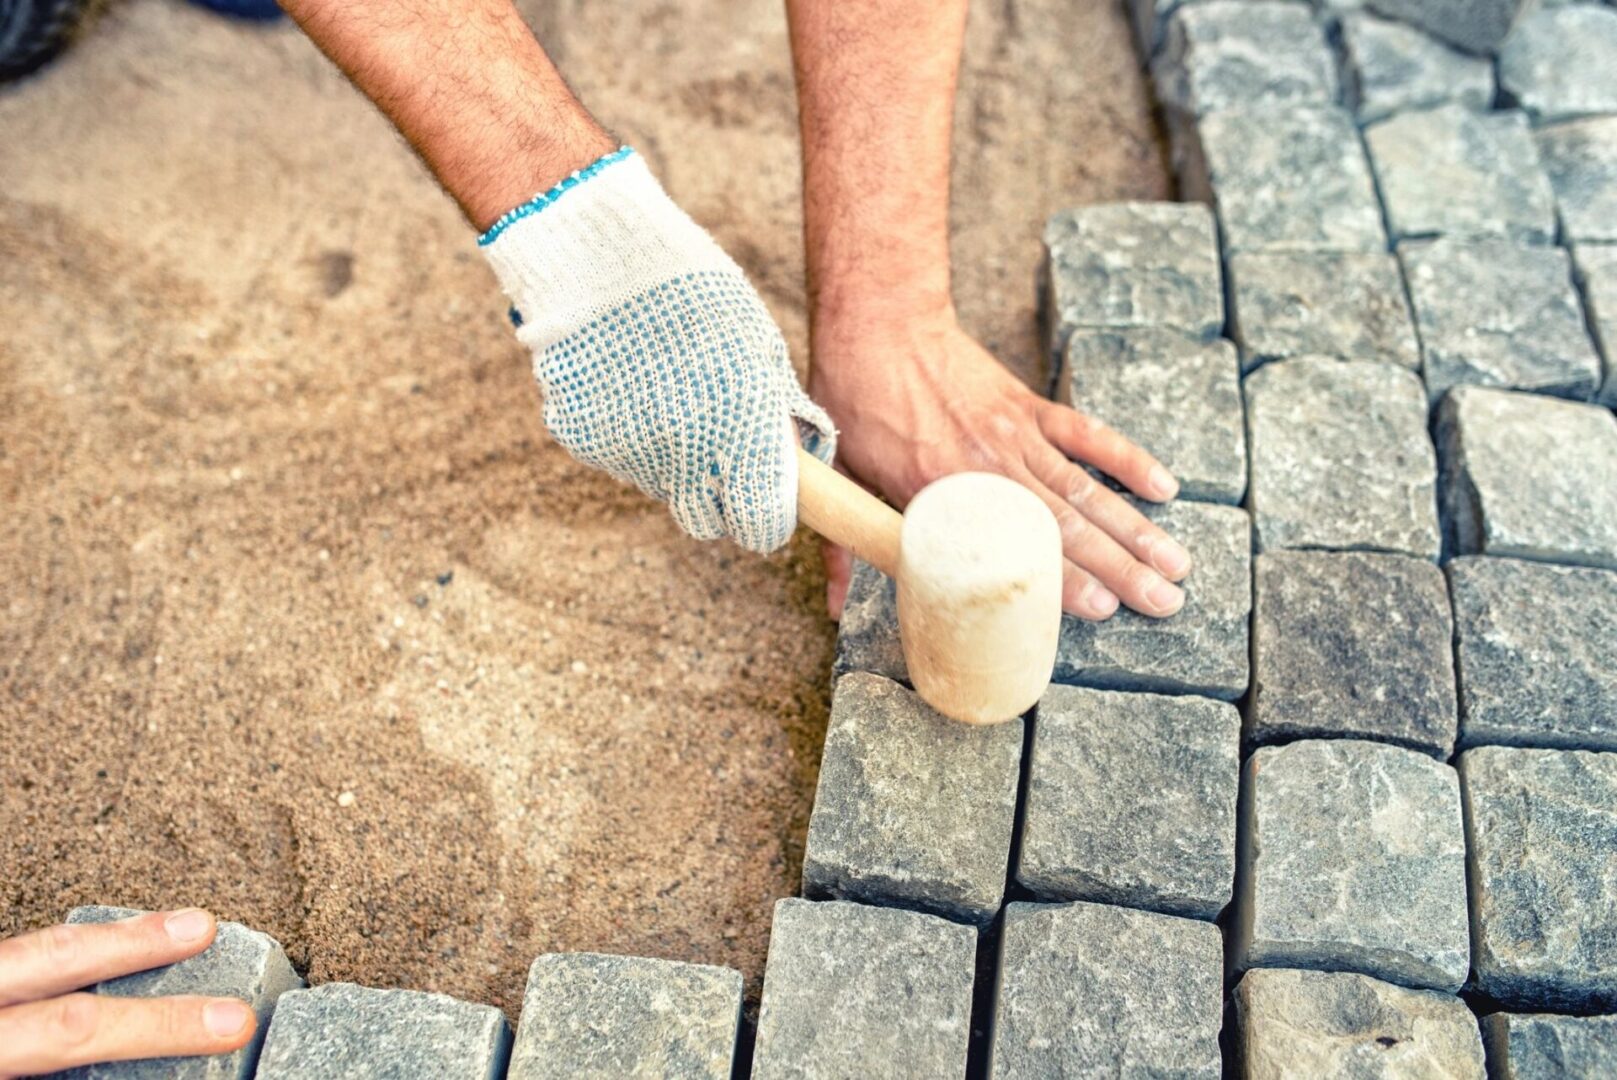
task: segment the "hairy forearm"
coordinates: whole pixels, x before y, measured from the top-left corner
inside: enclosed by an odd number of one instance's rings
[[[616,144],[575,98],[509,0],[283,0],[283,7],[321,48],[402,132],[477,229],[486,229],[497,217],[612,149]]]

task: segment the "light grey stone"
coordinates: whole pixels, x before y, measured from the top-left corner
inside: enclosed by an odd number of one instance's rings
[[[1443,240],[1400,248],[1423,351],[1423,372],[1429,398],[1436,404],[1451,387],[1470,385],[1519,389],[1583,400],[1592,394],[1600,381],[1600,361],[1589,338],[1573,285],[1568,254],[1560,248],[1519,246],[1503,240]]]
[[[833,672],[836,679],[850,672],[867,672],[902,682],[909,681],[897,619],[896,582],[862,560],[854,559],[842,616],[838,626]]]
[[[1170,330],[1141,329],[1126,331],[1076,331],[1068,341],[1063,374],[1058,383],[1059,399],[1114,428],[1153,454],[1179,480],[1181,498],[1228,503],[1240,503],[1246,489],[1246,445],[1238,360],[1233,346],[1224,341],[1198,342]]]
[[[1238,508],[1193,502],[1177,502],[1161,506],[1135,503],[1142,513],[1190,551],[1194,568],[1183,584],[1187,599],[1179,613],[1163,620],[1123,609],[1101,623],[1064,616],[1053,681],[1097,688],[1195,694],[1230,701],[1244,694],[1248,680],[1248,618],[1250,611],[1250,525],[1248,515]]]
[[[1452,649],[1453,625],[1443,573],[1429,561],[1390,554],[1291,551],[1266,553],[1255,559],[1254,674],[1248,717],[1250,738],[1259,743],[1298,737],[1350,737],[1382,740],[1448,758],[1456,737],[1456,692]]]
[[[1209,923],[1154,913],[1087,903],[1048,905],[1016,902],[1007,906],[1003,931],[989,1076],[998,1080],[1068,1076],[1172,1077],[1182,1080],[1214,1080],[1221,1075],[1218,1037],[1221,1021],[1222,954],[1219,931]]]
[[[1451,393],[1438,412],[1436,435],[1442,458],[1442,495],[1450,553],[1497,555],[1617,569],[1617,418],[1603,408],[1532,395],[1462,386]]]
[[[1053,215],[1044,226],[1044,304],[1051,361],[1058,364],[1067,339],[1076,328],[1125,329],[1143,327],[1174,329],[1199,340],[1214,340],[1222,330],[1224,313],[1217,238],[1212,215],[1201,205],[1166,203],[1118,203],[1070,209]]]
[[[1458,784],[1454,769],[1416,751],[1374,742],[1351,740],[1305,740],[1256,750],[1246,764],[1247,799],[1243,809],[1244,859],[1236,954],[1238,967],[1303,967],[1356,972],[1410,986],[1458,990],[1469,968],[1465,852]]]
[[[1617,116],[1605,116],[1561,123],[1539,130],[1536,135],[1539,152],[1556,198],[1563,241],[1570,243],[1617,242]],[[1617,23],[1617,10],[1611,16]]]
[[[1580,1017],[1543,1014],[1494,1013],[1482,1020],[1491,1076],[1498,1080],[1560,1080],[1571,1077],[1617,1077],[1617,1016]]]
[[[1617,113],[1617,11],[1591,3],[1541,8],[1522,19],[1501,49],[1498,59],[1498,77],[1502,101],[1522,108],[1536,124],[1605,113]]]
[[[93,991],[111,996],[149,998],[173,995],[229,996],[244,1000],[258,1016],[258,1030],[247,1046],[227,1054],[206,1057],[160,1058],[98,1064],[75,1070],[70,1074],[80,1080],[242,1080],[252,1076],[265,1030],[282,994],[304,986],[276,939],[235,922],[219,922],[214,942],[199,955],[167,966],[99,982]],[[74,908],[65,919],[70,924],[102,924],[145,913],[132,909],[96,905]]]
[[[1617,751],[1617,572],[1468,555],[1451,561],[1447,567],[1454,604],[1461,712],[1461,746],[1497,744]]]
[[[1300,3],[1257,0],[1214,0],[1179,7],[1170,20],[1165,47],[1153,66],[1157,94],[1164,107],[1195,118],[1234,106],[1261,104],[1334,104],[1339,96],[1336,68],[1322,30],[1308,7]]]
[[[1604,380],[1595,400],[1617,409],[1617,245],[1578,244],[1572,251],[1575,277],[1582,294],[1588,325],[1603,361]]]
[[[1310,355],[1388,362],[1416,370],[1420,364],[1419,348],[1398,262],[1390,253],[1249,253],[1232,256],[1229,262],[1232,335],[1240,347],[1243,373],[1271,360]]]
[[[1436,459],[1426,427],[1427,409],[1419,378],[1405,369],[1388,364],[1303,357],[1264,366],[1245,379],[1251,465],[1248,502],[1254,518],[1256,549],[1312,548],[1389,551],[1435,560],[1441,547],[1436,506]]]
[[[1490,55],[1504,42],[1520,17],[1534,6],[1537,0],[1367,0],[1368,6],[1379,13],[1411,24],[1470,53]]]
[[[1617,1010],[1617,893],[1612,884],[1617,855],[1617,754],[1581,751],[1485,747],[1464,751],[1459,764],[1466,800],[1476,988],[1511,1008],[1586,1011]]]
[[[959,1076],[964,1074],[969,1036],[976,936],[973,929],[922,913],[836,901],[816,902],[787,898],[776,903],[763,989],[752,1075],[754,1079],[931,1076]]]
[[[1241,717],[1232,705],[1200,698],[1118,693],[1052,685],[1042,697],[1036,714],[1016,880],[1042,898],[1089,900],[1211,920],[1230,900],[1234,880],[1236,811]]]
[[[1414,27],[1356,11],[1341,18],[1339,38],[1347,103],[1354,109],[1361,124],[1372,123],[1401,112],[1428,108],[1451,102],[1479,110],[1490,108],[1495,94],[1493,66],[1484,58],[1462,54]]]
[[[1004,887],[1017,798],[1024,727],[1020,719],[993,725],[966,725],[937,714],[912,691],[880,676],[852,672],[837,681],[804,857],[804,895],[910,907],[984,925],[998,912]]]
[[[306,990],[294,990],[283,995],[266,1038],[256,1077],[263,1080],[496,1080],[504,1075],[510,1046],[510,1031],[501,1011],[491,1006],[464,1002],[442,994],[398,989],[376,989],[344,983],[330,983]]]
[[[507,1080],[615,1080],[630,1077],[660,1077],[672,1080],[730,1080],[742,1003],[743,977],[732,969],[649,958],[582,953],[560,953],[538,956],[530,968]]]
[[[1372,125],[1364,132],[1370,158],[1385,207],[1388,228],[1395,243],[1440,236],[1471,237],[1500,236],[1528,243],[1548,244],[1555,238],[1555,201],[1525,116],[1518,112],[1479,113],[1456,103],[1403,113]]]
[[[1246,1080],[1282,1080],[1302,1076],[1350,1078],[1360,1080],[1483,1080],[1485,1073],[1483,1045],[1473,1013],[1458,997],[1429,990],[1412,990],[1358,974],[1285,969],[1248,970],[1233,993],[1239,1022],[1239,1052]]]

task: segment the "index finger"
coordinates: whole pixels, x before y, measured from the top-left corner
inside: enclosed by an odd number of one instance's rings
[[[194,908],[168,912],[149,913],[103,924],[61,924],[0,941],[0,1007],[55,996],[108,979],[172,963],[200,953],[213,941],[218,926],[212,915]]]

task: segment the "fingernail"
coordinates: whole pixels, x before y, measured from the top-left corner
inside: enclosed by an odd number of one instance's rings
[[[1170,539],[1159,539],[1151,544],[1149,550],[1152,563],[1157,570],[1173,578],[1178,578],[1188,572],[1190,559],[1188,552],[1176,542]]]
[[[212,927],[212,919],[206,912],[193,908],[176,912],[165,919],[165,930],[172,940],[182,943],[194,942],[203,938],[209,933]]]
[[[1159,498],[1165,499],[1174,497],[1179,490],[1177,481],[1173,477],[1164,467],[1157,465],[1152,467],[1148,475],[1148,481]]]
[[[1177,611],[1183,605],[1184,595],[1181,589],[1170,583],[1159,579],[1147,589],[1145,595],[1148,602],[1161,614],[1166,615]]]
[[[203,1012],[204,1025],[212,1036],[223,1038],[235,1035],[241,1032],[248,1022],[252,1014],[244,1003],[237,1001],[222,1000],[206,1003]]]
[[[1089,582],[1080,597],[1080,604],[1095,617],[1103,619],[1113,614],[1119,606],[1119,599],[1114,593],[1095,582]]]

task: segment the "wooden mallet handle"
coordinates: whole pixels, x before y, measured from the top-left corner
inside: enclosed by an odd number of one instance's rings
[[[822,536],[849,549],[853,554],[891,577],[897,576],[902,519],[900,514],[851,480],[799,447],[797,451],[799,468],[797,505],[800,520]]]

